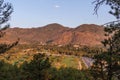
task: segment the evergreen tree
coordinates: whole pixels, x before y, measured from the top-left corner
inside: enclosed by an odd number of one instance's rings
[[[10,24],[9,26],[8,22],[10,18],[11,13],[13,12],[13,8],[11,4],[12,3],[5,3],[4,0],[0,0],[0,38],[4,36],[5,34],[4,29],[5,31],[8,27],[9,29]],[[2,44],[1,42],[0,47],[0,54],[5,52],[17,44],[19,40],[11,44]]]
[[[105,80],[111,80],[117,78],[119,78],[120,76],[120,63],[119,65],[120,59],[120,28],[117,26],[119,25],[111,24],[109,26],[105,27],[105,29],[106,35],[105,33],[106,39],[103,41],[102,42],[105,48],[105,50],[100,52],[102,54],[98,54],[94,56],[95,61],[93,66],[92,68],[92,72],[94,76],[95,79],[98,80],[96,79],[100,80],[98,79]],[[97,74],[97,78],[96,76]]]
[[[117,80],[117,79],[119,80],[120,78],[120,21],[118,20],[116,21],[110,22],[104,25],[105,27],[105,34],[106,38],[103,42],[102,40],[102,44],[103,44],[105,48],[104,51],[99,52],[102,53],[94,56],[95,61],[93,67],[91,68],[93,76],[95,80]],[[111,10],[108,12],[113,15],[118,19],[120,18],[120,0],[97,0],[93,2],[96,3],[95,10],[96,14],[97,12],[97,11],[100,6],[101,5],[105,3],[111,7]]]
[[[92,3],[95,3],[95,8],[94,8],[96,15],[97,13],[97,12],[100,6],[104,4],[108,5],[109,7],[110,5],[111,10],[108,12],[113,15],[118,19],[120,18],[120,0],[96,0]]]
[[[51,66],[51,63],[49,62],[49,58],[47,57],[43,54],[37,54],[33,56],[33,60],[30,62],[24,62],[22,66],[21,67],[22,71],[20,72],[22,73],[24,77],[22,78],[25,80],[48,80],[49,78],[48,70]]]

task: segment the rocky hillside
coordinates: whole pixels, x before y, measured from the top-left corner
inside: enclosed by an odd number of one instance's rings
[[[104,38],[104,32],[103,27],[93,24],[84,24],[79,26],[75,28],[71,28],[65,27],[59,24],[55,23],[51,24],[41,27],[35,28],[10,28],[6,30],[6,34],[2,39],[1,37],[0,42],[5,42],[9,43],[14,41],[18,39],[16,38],[20,38],[20,40],[19,44],[43,44],[41,45],[47,44],[64,45],[70,44],[79,45],[94,46],[101,45],[101,42]]]

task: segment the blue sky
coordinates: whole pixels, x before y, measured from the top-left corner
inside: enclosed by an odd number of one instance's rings
[[[5,0],[13,4],[14,10],[11,17],[10,23],[12,27],[21,27],[25,28],[29,27],[38,27],[46,25],[52,23],[57,23],[61,24],[65,26],[72,27],[76,27],[82,24],[103,24],[107,22],[115,20],[115,19],[112,15],[108,14],[109,9],[110,8],[106,6],[102,6],[99,10],[98,13],[98,17],[97,15],[93,15],[94,11],[94,5],[91,3],[95,0]]]

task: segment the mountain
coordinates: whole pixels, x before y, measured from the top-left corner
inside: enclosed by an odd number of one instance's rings
[[[55,43],[60,44],[75,44],[79,45],[94,46],[101,45],[101,42],[104,38],[104,28],[101,26],[100,26],[93,24],[84,24],[77,27],[78,28],[70,29],[61,34],[60,38],[59,36],[57,40],[55,40]]]
[[[6,35],[2,38],[1,38],[0,42],[4,42],[9,43],[14,41],[18,39],[16,38],[20,38],[20,40],[19,44],[44,44],[42,45],[46,44],[63,45],[71,44],[76,45],[76,44],[79,45],[94,46],[101,45],[101,42],[104,38],[104,30],[102,29],[105,29],[101,26],[93,24],[84,24],[79,26],[75,28],[63,27],[65,26],[55,23],[51,24],[49,24],[45,26],[36,28],[10,28],[5,31],[6,33]]]

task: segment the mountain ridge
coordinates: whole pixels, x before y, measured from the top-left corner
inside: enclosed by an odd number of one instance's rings
[[[49,24],[41,27],[35,28],[10,28],[5,31],[6,33],[6,35],[2,38],[1,38],[0,42],[5,42],[9,43],[16,40],[18,38],[20,38],[20,40],[19,44],[39,44],[43,45],[47,44],[52,45],[66,45],[70,44],[75,45],[92,46],[101,45],[101,42],[104,38],[104,27],[98,25],[92,24],[84,24],[79,26],[75,28],[72,28],[66,27],[62,25],[57,23],[52,23],[54,24]]]

